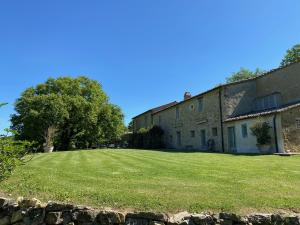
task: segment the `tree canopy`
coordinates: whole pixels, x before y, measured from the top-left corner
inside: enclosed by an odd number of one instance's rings
[[[46,82],[25,90],[15,104],[15,108],[16,114],[13,115],[11,120],[12,124],[12,128],[17,130],[19,134],[18,137],[22,140],[27,140],[34,141],[39,144],[39,147],[50,148],[54,146],[59,150],[65,150],[75,148],[89,148],[100,144],[113,142],[119,139],[125,127],[123,121],[123,113],[119,107],[110,103],[107,96],[98,82],[82,76],[77,78],[65,77],[61,77],[56,79],[50,78]]]
[[[230,83],[239,81],[247,79],[256,77],[264,73],[265,71],[258,68],[254,71],[252,71],[248,69],[244,68],[240,68],[240,70],[239,71],[234,73],[230,76],[226,78],[226,83]]]
[[[291,63],[293,63],[299,61],[300,61],[300,44],[298,44],[292,47],[292,48],[287,50],[286,54],[283,59],[281,63],[281,66],[285,66]]]
[[[128,131],[133,132],[133,121],[134,120],[130,121],[127,127]]]

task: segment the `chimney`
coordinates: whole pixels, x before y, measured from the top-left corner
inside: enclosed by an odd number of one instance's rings
[[[190,92],[185,92],[184,96],[184,100],[187,100],[191,98],[192,96]]]

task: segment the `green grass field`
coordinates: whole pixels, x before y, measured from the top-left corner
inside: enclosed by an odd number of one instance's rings
[[[49,154],[37,154],[33,160],[17,169],[13,176],[0,184],[0,192],[14,196],[36,197],[44,201],[53,200],[68,202],[96,207],[110,207],[114,208],[173,212],[186,210],[192,212],[207,210],[217,211],[224,210],[243,213],[254,211],[300,210],[300,156],[287,157],[273,156],[251,156],[198,153],[180,153],[134,150],[95,150],[87,151],[62,152]]]

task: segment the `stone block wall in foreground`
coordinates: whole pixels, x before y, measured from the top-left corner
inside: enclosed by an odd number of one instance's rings
[[[246,216],[242,216],[229,213],[209,214],[211,213],[195,214],[190,214],[186,212],[173,215],[161,213],[145,212],[139,212],[129,213],[107,210],[99,210],[86,207],[50,202],[47,204],[42,204],[36,199],[21,199],[18,203],[12,200],[4,198],[0,198],[0,225],[85,225],[300,225],[300,214],[253,214]]]

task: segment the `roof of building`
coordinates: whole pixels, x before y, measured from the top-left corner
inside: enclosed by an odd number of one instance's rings
[[[157,113],[161,111],[171,107],[179,103],[176,101],[163,105],[159,106],[160,107],[153,108],[136,116],[132,118],[134,119],[138,117],[147,113],[153,113],[151,114]]]
[[[178,105],[196,98],[198,98],[208,93],[219,89],[225,87],[238,84],[247,82],[258,79],[265,76],[269,75],[275,72],[283,69],[290,66],[295,64],[300,63],[300,59],[299,61],[288,64],[289,65],[281,66],[279,67],[268,71],[258,76],[252,78],[246,79],[239,81],[223,84],[221,84],[213,88],[209,89],[206,91],[191,97],[191,98],[179,102],[175,101],[173,102],[171,102],[176,104],[174,104],[169,106],[161,109],[155,112],[151,112],[154,114],[168,109]],[[133,118],[133,119],[138,117],[149,112],[150,112],[156,108],[155,108],[149,110],[134,117]],[[158,108],[171,104],[171,103],[165,105],[158,107],[157,108]]]
[[[290,109],[295,108],[300,106],[300,102],[295,102],[297,103],[288,104],[290,105],[285,105],[279,108],[272,109],[256,112],[249,113],[232,117],[229,118],[224,121],[225,122],[229,122],[234,121],[247,119],[252,118],[269,115],[286,111]]]

